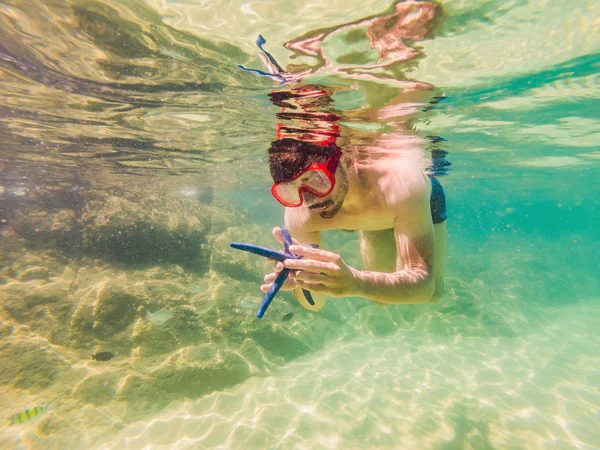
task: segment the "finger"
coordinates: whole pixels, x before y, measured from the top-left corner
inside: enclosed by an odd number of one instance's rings
[[[278,242],[283,245],[284,242],[280,227],[276,227],[274,228],[273,229],[273,234]],[[292,244],[295,245],[302,245],[298,240],[292,237]]]
[[[264,276],[264,283],[271,284],[269,283],[273,283],[276,278],[278,274],[276,273],[270,273]]]
[[[273,272],[266,274],[263,279],[265,283],[273,283],[274,281],[283,269],[284,267],[282,263],[278,263],[281,264],[281,270],[277,270],[277,269]],[[297,272],[298,271],[290,270],[290,275],[288,277],[293,278]]]
[[[283,263],[284,267],[291,269],[298,270],[307,271],[315,273],[324,273],[330,275],[332,275],[338,271],[338,268],[335,264],[326,262],[311,260],[313,259],[302,259],[296,260],[290,259],[286,259]]]
[[[280,227],[277,227],[273,228],[272,232],[275,238],[279,243],[283,245],[283,237],[281,233],[281,229]]]
[[[331,252],[306,246],[292,245],[289,249],[290,252],[294,254],[319,261],[328,262],[335,262],[341,258],[338,254]]]
[[[282,271],[285,267],[283,263],[279,261],[278,261],[276,262],[275,262],[273,267],[274,271],[278,273]]]
[[[328,281],[332,281],[330,276],[320,273],[314,273],[303,271],[298,272],[294,278],[295,281],[302,281],[312,283],[318,283],[326,285]]]
[[[337,289],[329,287],[322,283],[313,283],[301,280],[297,280],[296,284],[299,287],[314,293],[318,293],[333,297],[341,297]]]
[[[301,280],[297,280],[296,282],[297,286],[298,286],[302,288],[311,292],[322,293],[328,293],[328,290],[324,284],[320,283],[313,283]]]
[[[283,290],[291,290],[295,289],[297,285],[295,281],[293,280],[288,279],[281,287],[280,289]],[[261,291],[266,293],[267,292],[268,292],[271,287],[273,283],[272,282],[270,283],[266,283],[261,285]]]

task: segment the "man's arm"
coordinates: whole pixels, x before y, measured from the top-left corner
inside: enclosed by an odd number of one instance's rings
[[[319,249],[314,249],[304,246],[292,246],[291,251],[304,257],[304,259],[284,261],[285,267],[299,271],[293,276],[296,284],[307,289],[334,297],[342,297],[357,296],[369,299],[378,303],[391,304],[409,304],[426,303],[434,300],[436,271],[435,262],[435,238],[429,203],[430,190],[425,189],[405,201],[397,213],[393,231],[394,241],[390,240],[390,245],[396,244],[396,267],[371,264],[374,270],[358,270],[348,266],[338,254]]]
[[[352,269],[355,276],[355,282],[356,295],[381,303],[390,304],[410,304],[427,303],[431,301],[435,290],[435,238],[429,203],[429,193],[426,188],[420,195],[410,200],[407,210],[411,214],[400,214],[394,223],[394,232],[397,254],[396,270],[391,273]]]
[[[379,303],[392,304],[414,304],[427,303],[431,301],[435,290],[432,262],[433,258],[424,258],[422,253],[427,253],[434,244],[433,233],[416,238],[412,239],[405,235],[396,235],[397,246],[403,251],[399,256],[406,261],[402,269],[392,273],[353,270],[356,282],[354,295],[370,299]]]

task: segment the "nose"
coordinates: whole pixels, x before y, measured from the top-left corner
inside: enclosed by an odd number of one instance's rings
[[[313,194],[309,192],[304,192],[303,195],[304,204],[307,206],[311,206],[319,197],[318,197]]]

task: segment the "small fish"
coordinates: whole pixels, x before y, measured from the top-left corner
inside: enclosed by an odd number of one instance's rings
[[[287,321],[291,320],[294,314],[293,312],[289,312],[282,317],[282,321]]]
[[[111,359],[116,355],[110,352],[104,351],[102,352],[97,352],[91,355],[92,360],[101,361],[107,361]]]
[[[148,312],[150,311],[146,311],[145,320],[152,322],[157,325],[162,325],[173,317],[173,312],[166,310],[160,310],[153,313]]]
[[[23,424],[37,416],[43,413],[47,408],[46,406],[36,406],[33,408],[27,409],[13,416],[9,419],[12,425],[18,425]]]

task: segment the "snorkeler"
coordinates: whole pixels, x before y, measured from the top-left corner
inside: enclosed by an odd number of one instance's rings
[[[338,145],[340,132],[335,122],[339,119],[336,115],[319,107],[329,104],[327,92],[314,86],[303,87],[270,94],[272,101],[283,108],[278,117],[288,123],[279,125],[277,137],[269,149],[269,166],[274,183],[271,189],[273,197],[285,207],[285,226],[295,239],[295,245],[289,247],[290,252],[303,257],[275,263],[273,272],[266,275],[261,289],[266,292],[282,269],[292,269],[282,289],[295,290],[296,298],[305,308],[317,311],[323,307],[326,297],[361,297],[383,304],[411,304],[432,302],[441,297],[446,255],[446,208],[444,191],[437,179],[423,171],[422,152],[418,140],[402,131],[380,135],[368,145]],[[333,229],[358,230],[364,270],[351,267],[336,253],[322,249],[321,231]],[[308,304],[301,289],[310,291],[315,304]],[[274,228],[275,239],[282,243],[281,229]]]
[[[406,304],[427,303],[437,300],[442,292],[446,253],[446,216],[444,192],[435,178],[428,178],[420,168],[400,165],[387,166],[383,164],[361,165],[349,155],[342,155],[340,148],[333,144],[327,150],[310,148],[314,144],[288,139],[277,140],[271,154],[285,154],[287,159],[300,152],[304,155],[304,169],[299,173],[290,173],[278,164],[279,158],[272,158],[271,168],[274,180],[272,192],[276,199],[285,206],[285,224],[296,241],[289,251],[305,258],[276,262],[274,272],[265,276],[262,290],[267,291],[279,272],[285,268],[293,271],[282,289],[295,289],[296,298],[306,308],[318,311],[325,305],[325,295],[336,297],[361,297],[385,304]],[[360,248],[365,270],[349,267],[337,253],[322,250],[321,231],[331,229],[359,230]],[[316,305],[310,306],[298,288],[306,289],[312,293]],[[282,243],[281,230],[274,228],[275,239]]]

